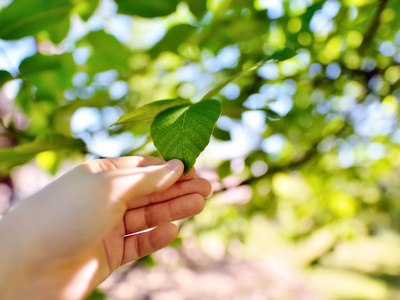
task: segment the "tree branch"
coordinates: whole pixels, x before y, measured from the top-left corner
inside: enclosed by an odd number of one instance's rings
[[[301,166],[310,161],[314,158],[318,156],[319,153],[317,149],[318,145],[326,136],[323,136],[322,138],[315,142],[313,144],[309,149],[304,155],[303,157],[297,160],[293,161],[286,165],[276,166],[270,168],[266,174],[260,177],[251,177],[241,182],[239,185],[240,186],[252,184],[254,182],[266,177],[270,177],[272,175],[282,171],[294,169]],[[344,132],[350,127],[348,122],[346,121],[343,126],[336,132],[331,133],[332,135],[339,136]],[[223,188],[215,192],[214,194],[218,193],[223,192],[230,188]]]
[[[369,45],[371,42],[379,26],[380,20],[380,16],[384,9],[388,1],[389,0],[380,0],[376,13],[372,22],[369,27],[364,36],[364,39],[359,49],[361,54],[364,54],[366,49]]]

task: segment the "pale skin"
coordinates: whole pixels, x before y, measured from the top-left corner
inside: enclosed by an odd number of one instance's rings
[[[195,169],[185,176],[183,163],[175,159],[167,163],[161,159],[150,157],[122,157],[110,159],[93,160],[78,166],[58,179],[48,186],[22,203],[0,220],[0,299],[82,299],[120,266],[152,253],[170,244],[177,236],[178,228],[170,222],[194,216],[204,209],[204,200],[211,192],[211,185],[207,180],[195,177]],[[156,228],[150,231],[136,235],[126,236],[150,228]]]

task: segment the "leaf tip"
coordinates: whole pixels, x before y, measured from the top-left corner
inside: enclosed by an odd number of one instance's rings
[[[117,121],[109,125],[109,127],[112,127],[118,125],[120,125],[124,122],[120,122],[120,120],[117,120]]]

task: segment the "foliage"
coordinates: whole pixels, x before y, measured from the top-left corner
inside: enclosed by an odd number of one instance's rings
[[[151,127],[151,136],[157,149],[165,160],[179,159],[185,164],[185,173],[188,173],[194,166],[196,159],[208,144],[216,122],[223,111],[219,102],[211,99],[227,85],[240,75],[257,69],[263,65],[262,61],[255,66],[242,71],[219,84],[205,95],[201,100],[205,102],[193,104],[183,99],[161,100],[150,103],[138,108],[131,112],[120,117],[118,121],[111,125],[115,125],[132,122],[143,121],[153,121]],[[295,56],[294,50],[287,48],[283,48],[273,53],[268,60],[283,61]]]
[[[228,252],[230,244],[238,242],[248,256],[267,251],[272,238],[265,233],[277,232],[281,239],[296,247],[302,266],[314,270],[321,278],[338,269],[354,271],[368,282],[377,284],[375,298],[392,297],[400,274],[400,259],[392,250],[400,247],[400,183],[398,177],[400,132],[398,124],[400,69],[400,2],[395,0],[285,0],[281,1],[235,0],[99,1],[56,0],[51,2],[14,0],[0,9],[0,55],[4,60],[0,81],[3,86],[0,98],[0,173],[6,183],[13,168],[34,158],[54,174],[63,160],[91,154],[99,156],[137,154],[156,155],[157,137],[152,144],[148,134],[166,122],[157,122],[151,129],[151,120],[164,110],[170,111],[179,120],[194,107],[211,99],[222,106],[222,116],[217,122],[209,145],[198,160],[199,174],[213,174],[215,193],[203,214],[182,224],[182,233],[195,234],[201,243],[218,238]],[[274,58],[277,49],[295,49],[296,55],[284,61],[270,60],[260,66],[256,63]],[[334,298],[363,298],[362,287],[355,291],[329,291]],[[16,41],[32,49],[30,54],[15,65]],[[118,152],[107,152],[107,145],[118,145]],[[173,108],[191,102],[196,103],[189,108]],[[120,125],[110,127],[121,116]],[[372,249],[379,249],[381,255],[375,255]]]

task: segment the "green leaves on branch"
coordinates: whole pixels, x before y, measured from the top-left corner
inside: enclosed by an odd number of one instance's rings
[[[32,142],[0,150],[0,173],[5,172],[12,167],[26,163],[32,159],[38,154],[45,151],[63,150],[72,151],[79,151],[84,152],[86,146],[82,140],[66,137],[62,135],[53,133],[47,133],[40,136]]]
[[[43,30],[50,28],[63,19],[68,16],[73,7],[69,0],[57,0],[53,1],[41,0],[31,0],[27,1],[21,0],[14,0],[11,4],[0,11],[0,39],[10,40],[19,39],[29,35],[33,35]]]
[[[219,84],[202,98],[200,102],[193,104],[187,100],[180,99],[162,100],[153,102],[145,105],[132,112],[121,116],[118,121],[110,126],[124,123],[153,121],[151,127],[150,134],[153,140],[155,146],[165,160],[179,159],[185,164],[185,172],[188,173],[193,167],[197,158],[208,144],[216,123],[222,112],[222,108],[220,102],[216,100],[209,100],[213,97],[225,86],[241,75],[256,70],[262,66],[265,62],[270,60],[281,61],[291,58],[296,54],[294,50],[288,48],[284,48],[275,52],[265,60],[250,68],[244,70]],[[223,140],[230,140],[229,132],[225,132],[217,129],[216,136]],[[266,111],[268,115],[272,114],[272,118],[276,117],[275,113],[270,110]]]
[[[206,100],[189,106],[177,107],[166,110],[156,116],[151,127],[151,134],[155,146],[158,150],[165,160],[179,159],[185,164],[185,172],[188,173],[193,167],[197,158],[208,144],[215,125],[222,111],[221,104],[215,100]]]
[[[219,84],[205,95],[203,96],[202,100],[209,99],[213,98],[215,95],[219,93],[221,89],[222,89],[227,85],[238,77],[245,74],[252,72],[258,69],[264,65],[268,60],[283,61],[289,59],[295,56],[297,54],[296,53],[293,49],[285,47],[287,48],[283,48],[276,51],[270,56],[266,59],[256,64],[256,65],[244,70],[238,73]]]
[[[14,0],[10,4],[0,11],[0,39],[9,40],[13,40],[20,39],[26,36],[35,35],[43,31],[47,32],[48,37],[55,43],[61,42],[65,37],[69,30],[71,13],[78,13],[85,21],[91,16],[98,4],[98,0],[54,0],[50,1],[46,0]]]
[[[187,100],[181,99],[173,99],[156,101],[145,105],[130,113],[121,116],[119,120],[110,126],[132,122],[144,122],[153,120],[150,133],[156,148],[165,160],[178,159],[182,160],[185,166],[185,172],[188,173],[193,167],[198,156],[205,148],[208,144],[215,125],[222,111],[221,104],[216,100],[208,100],[193,104]]]
[[[71,53],[63,53],[65,54],[49,56],[40,54],[36,54],[23,60],[19,67],[20,74],[19,74],[18,78],[22,78],[37,88],[35,95],[39,100],[53,100],[62,97],[63,91],[70,86],[72,77],[75,72],[75,66],[72,55]]]

